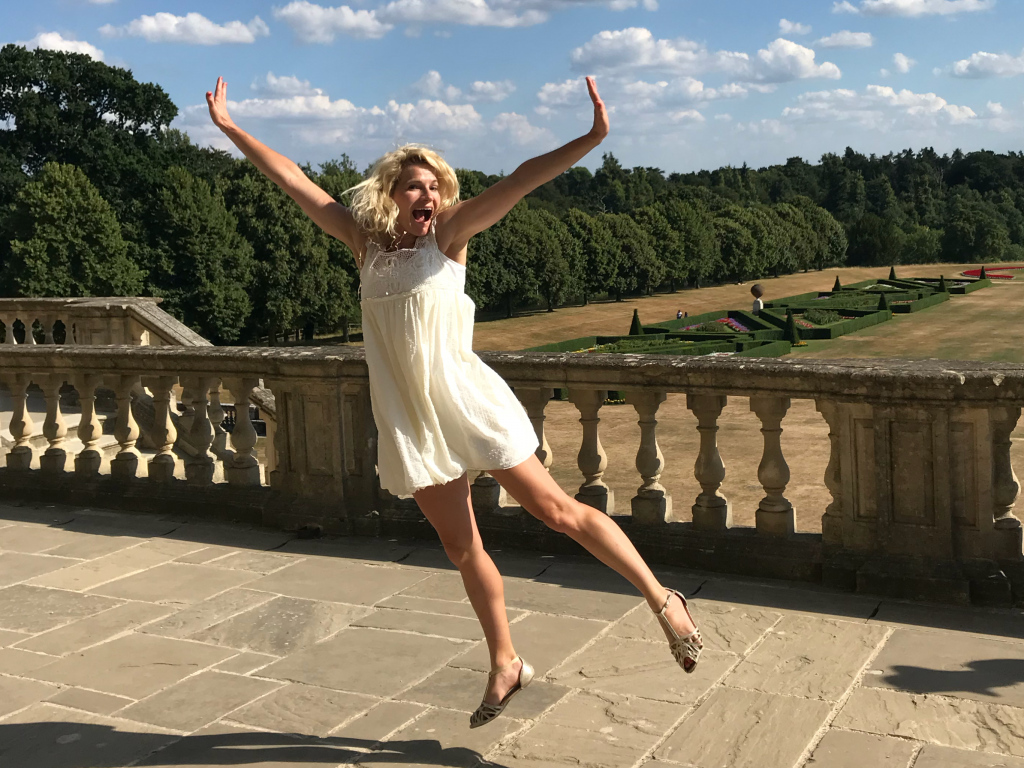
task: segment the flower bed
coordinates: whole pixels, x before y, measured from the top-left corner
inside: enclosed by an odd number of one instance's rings
[[[993,280],[1012,280],[1016,277],[1024,275],[1015,275],[1014,272],[1024,270],[1024,266],[1010,266],[1008,267],[985,267],[986,277]],[[964,277],[980,278],[981,268],[961,272]]]

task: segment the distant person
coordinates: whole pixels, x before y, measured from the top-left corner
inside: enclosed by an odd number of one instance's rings
[[[704,646],[681,592],[663,587],[614,519],[568,496],[534,454],[539,442],[527,413],[502,378],[480,360],[471,347],[475,305],[465,293],[467,249],[470,238],[497,223],[530,192],[564,173],[600,144],[609,131],[608,115],[592,78],[586,79],[595,114],[589,133],[524,164],[475,197],[460,201],[457,174],[437,153],[420,145],[405,145],[385,154],[373,165],[366,179],[352,189],[348,208],[311,181],[299,166],[241,130],[228,115],[225,81],[221,77],[207,99],[212,120],[261,172],[293,198],[318,226],[350,247],[360,271],[362,320],[372,411],[378,431],[378,472],[381,486],[396,495],[411,494],[438,534],[447,554],[458,570],[487,642],[491,668],[482,702],[470,718],[470,728],[489,723],[502,713],[510,699],[532,681],[535,670],[513,650],[501,576],[482,544],[471,504],[469,468],[487,470],[527,511],[552,528],[564,532],[632,583],[658,618],[677,664],[692,673]]]
[[[764,307],[764,304],[762,298],[764,294],[764,288],[759,284],[755,284],[751,287],[750,291],[754,299],[752,310],[753,314],[758,315]]]
[[[677,311],[677,320],[679,319],[683,319],[684,315],[682,310],[681,309]]]

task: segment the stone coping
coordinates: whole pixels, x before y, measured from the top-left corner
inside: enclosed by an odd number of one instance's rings
[[[636,388],[704,394],[743,396],[758,394],[797,398],[819,398],[855,402],[976,407],[1018,406],[1024,402],[1024,365],[994,362],[883,359],[861,360],[783,360],[772,358],[713,358],[646,355],[587,355],[535,353],[485,352],[479,356],[515,387],[556,387],[622,390]],[[10,372],[48,373],[57,370],[144,374],[201,373],[254,377],[367,378],[363,348],[177,347],[98,346],[47,346],[0,349],[0,369]]]

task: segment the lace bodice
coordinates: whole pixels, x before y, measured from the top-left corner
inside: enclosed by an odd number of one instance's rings
[[[430,288],[453,290],[464,293],[466,274],[464,266],[448,258],[438,247],[432,229],[429,234],[418,239],[413,248],[385,251],[374,243],[368,241],[365,259],[361,271],[360,299],[364,300],[382,298],[411,293]]]

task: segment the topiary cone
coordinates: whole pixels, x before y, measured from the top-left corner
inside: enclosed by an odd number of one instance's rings
[[[948,292],[948,288],[943,276],[940,276],[940,282],[938,288],[938,292]]]
[[[982,265],[979,276],[980,277],[978,278],[982,280],[987,279],[987,275],[984,264]]]
[[[895,271],[894,266],[890,266],[890,272],[888,278],[890,280],[896,280],[897,278]]]
[[[787,309],[786,326],[784,330],[784,339],[792,344],[796,344],[801,341],[800,334],[793,314],[791,309]]]
[[[877,309],[879,311],[886,311],[890,310],[887,296],[884,292],[880,294],[879,302]]]
[[[841,290],[842,288],[839,278],[837,274],[835,281],[832,291],[837,292]]]
[[[630,336],[641,336],[645,334],[638,315],[638,310],[634,309],[633,316],[629,333]]]

